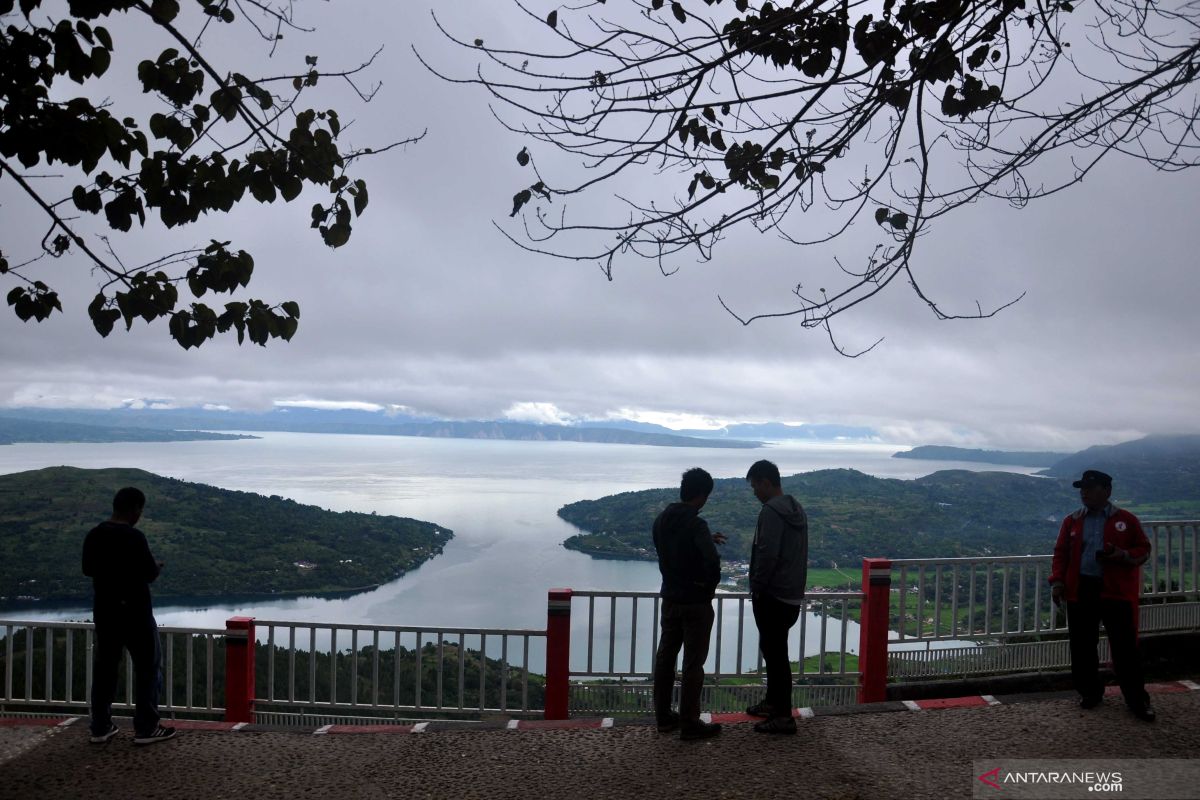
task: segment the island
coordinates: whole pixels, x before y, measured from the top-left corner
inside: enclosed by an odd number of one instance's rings
[[[925,460],[954,461],[1014,466],[1041,467],[1050,467],[1066,458],[1071,454],[1045,451],[1009,451],[970,449],[950,446],[924,445],[894,453],[893,458]]]
[[[137,469],[90,469],[55,467],[0,476],[0,604],[10,605],[42,601],[90,601],[92,584],[80,571],[80,550],[86,532],[109,515],[115,489],[132,484],[146,493],[148,500],[140,528],[147,536],[152,552],[167,565],[153,587],[155,599],[264,598],[292,595],[342,594],[366,590],[397,578],[441,553],[453,532],[433,523],[371,513],[333,512],[280,497],[224,489],[160,476]]]

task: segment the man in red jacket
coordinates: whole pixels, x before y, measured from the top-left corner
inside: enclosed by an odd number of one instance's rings
[[[1152,723],[1156,716],[1145,689],[1137,640],[1138,602],[1141,586],[1140,568],[1149,556],[1150,544],[1136,516],[1111,504],[1112,477],[1097,470],[1088,470],[1072,485],[1079,490],[1083,507],[1064,518],[1054,549],[1050,579],[1054,603],[1067,602],[1073,685],[1081,696],[1080,707],[1088,710],[1102,703],[1104,687],[1100,679],[1097,646],[1100,622],[1105,626],[1114,670],[1127,705],[1138,718]]]

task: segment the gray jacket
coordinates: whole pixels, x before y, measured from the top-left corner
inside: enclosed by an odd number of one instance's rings
[[[764,593],[782,601],[798,601],[804,598],[807,575],[808,533],[807,517],[801,505],[791,495],[783,495],[770,499],[760,510],[753,542],[749,575],[751,593]]]

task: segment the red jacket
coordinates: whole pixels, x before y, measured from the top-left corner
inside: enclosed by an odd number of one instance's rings
[[[1102,597],[1137,602],[1141,589],[1141,566],[1148,558],[1151,547],[1138,519],[1134,514],[1114,506],[1111,515],[1106,519],[1103,530],[1103,546],[1111,544],[1115,547],[1114,557],[1104,562]],[[1082,508],[1069,515],[1063,520],[1054,549],[1049,584],[1063,583],[1065,587],[1065,600],[1077,601],[1083,538],[1083,523],[1088,509]]]

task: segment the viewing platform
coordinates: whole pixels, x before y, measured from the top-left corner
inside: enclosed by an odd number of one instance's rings
[[[726,724],[719,738],[690,742],[657,732],[650,718],[576,719],[556,723],[536,721],[433,722],[417,731],[413,725],[305,729],[184,721],[178,739],[149,747],[132,746],[129,719],[117,719],[123,733],[104,745],[89,745],[85,718],[0,720],[0,799],[27,800],[86,798],[232,798],[292,800],[303,797],[370,798],[631,798],[729,798],[802,797],[814,799],[971,797],[980,774],[999,759],[1195,759],[1200,750],[1200,684],[1187,681],[1150,684],[1159,721],[1149,725],[1132,716],[1113,692],[1097,710],[1081,711],[1072,693],[1047,693],[906,703],[890,702],[802,710],[796,737],[755,734],[743,715],[716,716]],[[1139,797],[1131,783],[1122,794]]]

